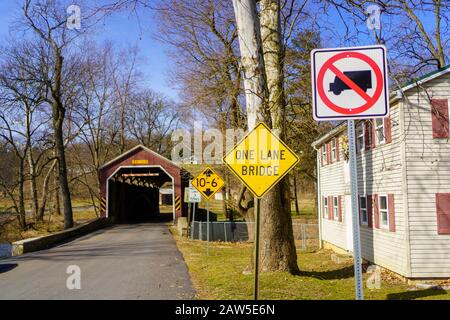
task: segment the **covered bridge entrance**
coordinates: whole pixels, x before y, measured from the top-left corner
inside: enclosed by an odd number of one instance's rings
[[[114,222],[132,221],[155,220],[160,219],[160,188],[164,186],[164,190],[172,190],[171,212],[173,221],[182,216],[186,216],[187,206],[183,203],[184,189],[189,183],[189,177],[188,173],[171,161],[142,145],[138,145],[102,166],[99,170],[100,192],[100,211],[102,216],[110,218]]]

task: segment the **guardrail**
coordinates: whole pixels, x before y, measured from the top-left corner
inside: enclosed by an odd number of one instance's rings
[[[36,251],[50,248],[58,244],[71,240],[75,238],[110,225],[109,219],[103,218],[98,218],[93,220],[92,220],[75,227],[48,235],[17,241],[12,243],[12,256],[22,255],[24,253]]]

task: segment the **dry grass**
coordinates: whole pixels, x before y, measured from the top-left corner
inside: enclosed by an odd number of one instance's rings
[[[206,243],[201,241],[194,241],[178,236],[173,228],[174,236],[178,246],[184,257],[199,299],[252,299],[253,281],[251,258],[253,248],[252,244],[244,243],[210,243],[209,255],[206,254]],[[333,300],[354,299],[354,283],[352,259],[347,259],[343,256],[336,260],[336,255],[330,251],[321,250],[316,252],[298,252],[298,261],[302,274],[295,276],[283,272],[269,273],[262,273],[260,283],[260,293],[261,299],[304,299],[308,300],[329,299]],[[365,289],[365,297],[370,300],[399,299],[450,299],[450,295],[445,290],[414,290],[398,280],[383,275],[380,289]],[[365,282],[370,275],[364,274]]]
[[[30,227],[26,230],[20,230],[17,220],[10,218],[7,224],[3,218],[3,226],[0,226],[0,242],[12,242],[24,239],[41,236],[60,231],[64,229],[64,220],[63,215],[53,215],[45,214],[44,220],[30,225]],[[74,211],[74,221],[76,225],[88,220],[93,219],[97,217],[94,210],[84,210],[80,211]]]

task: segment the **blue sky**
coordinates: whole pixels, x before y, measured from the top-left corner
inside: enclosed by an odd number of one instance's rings
[[[154,39],[153,36],[157,31],[157,25],[153,18],[151,10],[140,10],[138,19],[132,12],[121,12],[107,18],[99,27],[96,37],[99,41],[106,40],[111,40],[117,45],[118,49],[124,49],[130,46],[138,45],[140,52],[140,56],[143,60],[141,73],[145,76],[143,86],[155,90],[176,101],[179,101],[178,91],[170,86],[168,75],[171,67],[171,63],[170,59],[166,53],[167,49],[166,45]],[[357,43],[352,43],[342,42],[343,27],[341,19],[335,10],[331,10],[328,16],[322,17],[321,23],[324,27],[328,27],[328,32],[324,31],[322,36],[326,46],[337,46],[362,45],[373,44],[374,41],[372,37],[362,36],[358,38]],[[10,25],[15,19],[21,15],[20,8],[24,0],[0,0],[0,46],[8,36]],[[425,27],[430,31],[433,27],[433,21],[432,17],[425,17],[424,21]],[[358,28],[366,28],[365,23],[361,22]],[[388,22],[382,18],[382,22]]]
[[[138,45],[143,68],[141,71],[144,76],[145,82],[143,85],[161,93],[174,100],[178,100],[178,92],[170,87],[167,75],[170,68],[170,62],[165,52],[167,48],[160,42],[152,38],[153,34],[158,29],[152,17],[151,12],[144,12],[140,13],[139,19],[133,14],[129,12],[121,12],[107,18],[99,27],[96,38],[100,40],[112,40],[118,47],[118,49],[134,45]],[[0,45],[8,38],[10,25],[20,14],[21,1],[17,0],[0,0]]]

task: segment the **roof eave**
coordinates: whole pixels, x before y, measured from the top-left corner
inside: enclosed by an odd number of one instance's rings
[[[337,134],[345,130],[346,126],[346,122],[345,121],[340,124],[324,135],[322,136],[311,144],[312,147],[317,150],[317,146],[328,140]]]
[[[389,100],[389,103],[392,104],[398,101],[403,97],[405,92],[411,89],[443,75],[450,72],[450,65],[441,70],[432,74],[429,76],[407,85],[398,90],[396,90],[394,94],[392,94]],[[326,134],[322,136],[311,144],[316,150],[318,145],[328,140],[338,133],[346,127],[346,123],[343,122],[332,130]],[[335,129],[339,128],[339,130]]]
[[[98,169],[99,171],[110,165],[136,150],[140,148],[162,159],[163,160],[168,162],[181,170],[182,168],[176,164],[172,161],[164,157],[150,149],[145,146],[141,144],[138,145],[121,154],[103,165]]]

